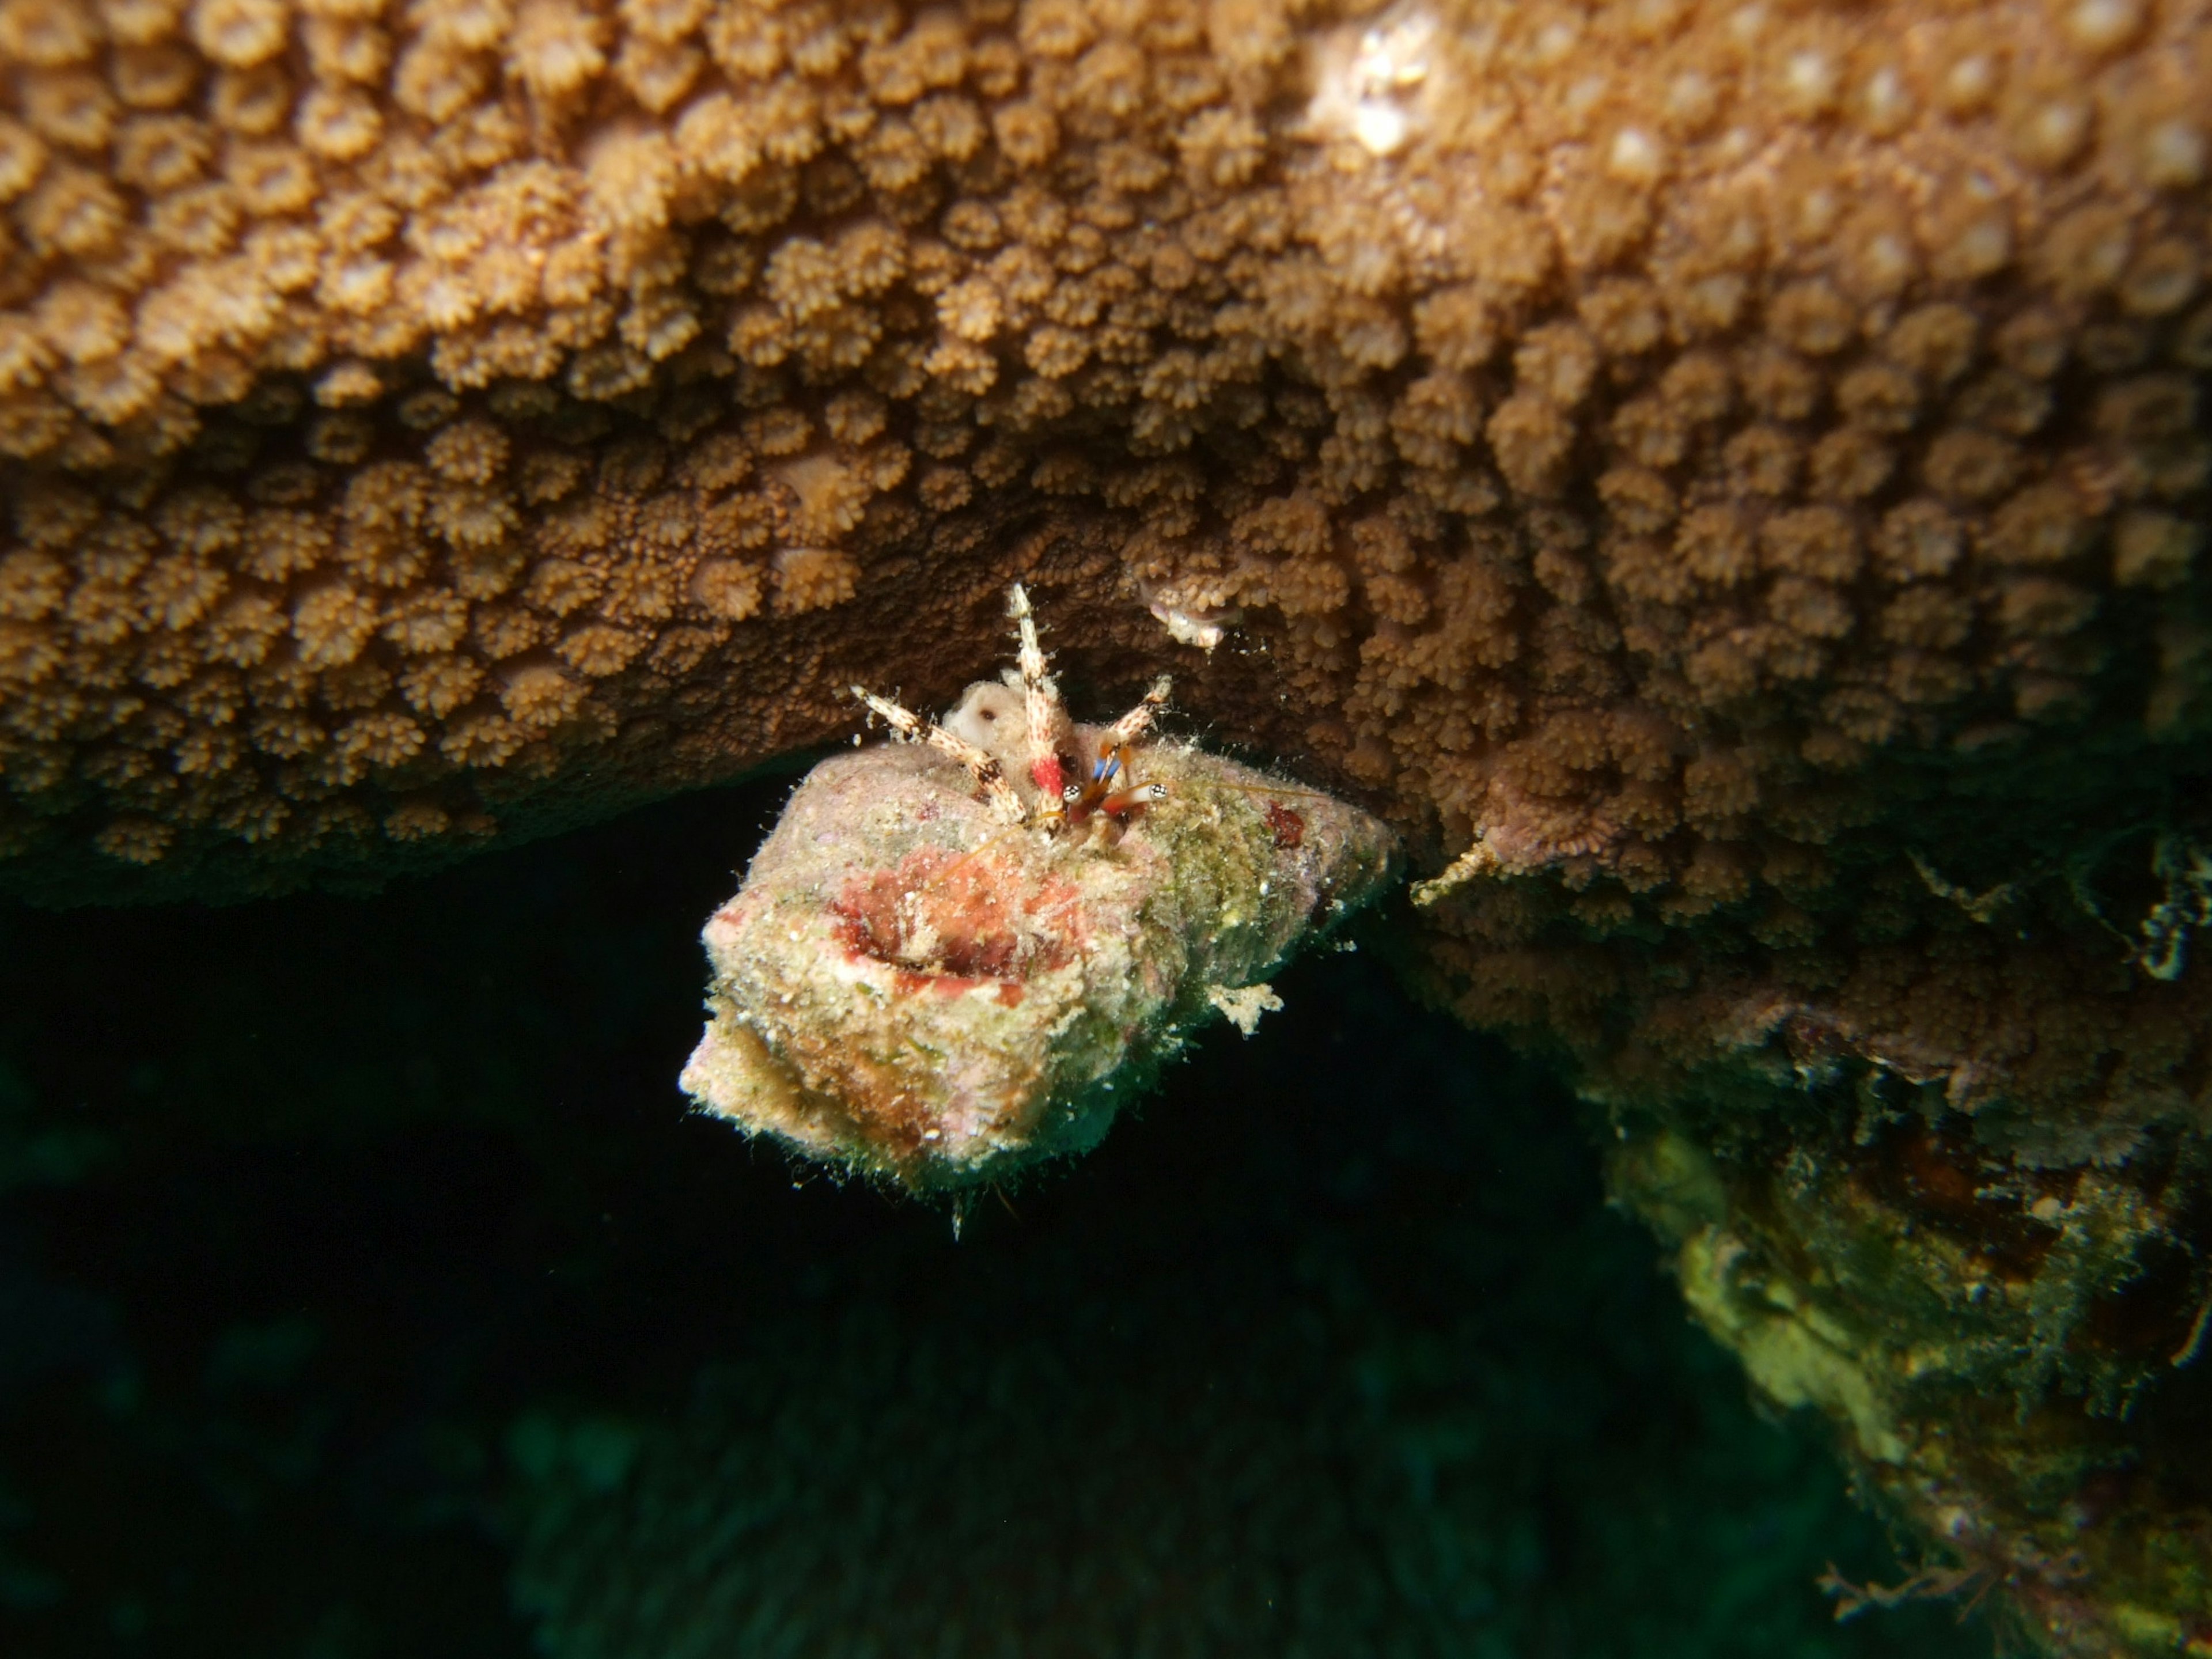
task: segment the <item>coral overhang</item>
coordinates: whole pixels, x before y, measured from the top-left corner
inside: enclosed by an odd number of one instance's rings
[[[2212,983],[2188,951],[2206,906],[2207,599],[2212,15],[2201,0],[1887,0],[1879,4],[1413,0],[1382,10],[1247,0],[976,0],[949,9],[740,1],[0,0],[0,882],[48,897],[228,893],[419,864],[746,768],[842,732],[853,679],[945,696],[999,650],[998,595],[1012,575],[1085,620],[1066,672],[1115,693],[1172,666],[1191,710],[1366,799],[1435,869],[1480,839],[1490,871],[1429,910],[1428,982],[1462,1013],[1554,1052],[1636,1146],[1680,1143],[1707,1160],[1705,1208],[1683,1212],[1624,1153],[1623,1189],[1680,1240],[1693,1302],[1775,1393],[1826,1406],[1904,1512],[2013,1588],[2045,1641],[2086,1653],[2212,1639],[2198,1488],[2112,1472],[2152,1442],[2104,1413],[2190,1397],[2203,1273]],[[1818,1387],[1770,1360],[1888,1321],[1927,1340],[1866,1346]],[[2091,1510],[2088,1587],[2064,1577],[2066,1517]],[[1986,1389],[2029,1412],[2018,1435],[1967,1402]]]

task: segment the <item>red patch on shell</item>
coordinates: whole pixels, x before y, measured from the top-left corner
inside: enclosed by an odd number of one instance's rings
[[[1020,1000],[1020,981],[1030,974],[1063,967],[1078,951],[1080,926],[1074,886],[1058,878],[1038,881],[1018,860],[994,848],[963,855],[929,847],[909,853],[895,869],[855,872],[830,905],[840,941],[852,959],[867,957],[893,967],[895,990],[910,995],[926,988],[947,997],[997,981],[1001,1001],[1011,1006]]]
[[[1266,809],[1265,820],[1277,848],[1281,850],[1294,849],[1302,844],[1305,822],[1299,814],[1277,802],[1270,801]]]

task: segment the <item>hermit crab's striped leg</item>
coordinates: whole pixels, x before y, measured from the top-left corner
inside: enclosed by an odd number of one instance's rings
[[[1171,679],[1164,675],[1156,679],[1141,701],[1113,725],[1101,739],[1102,756],[1133,744],[1151,726],[1158,711],[1166,704],[1171,688]]]
[[[1006,778],[1000,763],[991,755],[932,721],[922,719],[902,705],[853,685],[850,692],[905,741],[927,743],[961,763],[988,799],[994,815],[1012,825],[1026,823],[1028,813],[1019,796]]]
[[[1024,586],[1018,581],[1009,587],[1008,613],[1016,621],[1018,643],[1018,664],[1024,695],[1030,780],[1042,795],[1048,817],[1058,815],[1066,782],[1058,746],[1060,708],[1056,686],[1049,676],[1048,662],[1040,643],[1033,612]]]

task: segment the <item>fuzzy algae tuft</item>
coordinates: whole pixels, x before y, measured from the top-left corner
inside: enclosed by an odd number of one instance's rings
[[[1088,1149],[1195,1030],[1224,1012],[1245,1025],[1270,1000],[1263,981],[1304,939],[1329,930],[1380,893],[1391,878],[1395,837],[1363,811],[1185,744],[1162,744],[1144,750],[1145,781],[1167,790],[1118,833],[1102,817],[1089,834],[1006,823],[957,761],[921,744],[878,745],[824,761],[799,787],[735,897],[710,917],[702,935],[713,967],[709,1022],[681,1080],[702,1107],[817,1158],[927,1189],[994,1179],[1025,1163]],[[969,727],[1004,687],[978,684],[946,725]],[[1078,750],[1087,752],[1103,734],[1077,727]]]

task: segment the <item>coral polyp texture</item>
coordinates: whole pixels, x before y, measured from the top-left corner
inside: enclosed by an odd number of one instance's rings
[[[1039,1158],[1088,1149],[1199,1025],[1222,1013],[1249,1030],[1264,1009],[1281,1006],[1264,981],[1305,938],[1327,933],[1377,894],[1390,878],[1395,836],[1360,810],[1181,743],[1133,746],[1155,699],[1111,727],[1069,726],[1025,621],[1027,685],[976,683],[940,727],[884,703],[907,742],[829,758],[804,781],[750,866],[740,892],[708,921],[711,1020],[681,1079],[699,1105],[816,1158],[925,1189],[994,1180]],[[1092,788],[1076,779],[1078,757],[1095,753]]]
[[[2124,659],[2148,734],[2178,739],[2197,712],[2196,560],[2205,463],[2195,378],[2212,358],[2202,284],[2207,74],[2201,5],[2105,0],[2037,5],[1402,4],[1379,13],[1249,0],[976,0],[964,7],[500,0],[399,8],[368,0],[8,0],[0,9],[0,453],[11,514],[0,565],[1,849],[123,892],[287,882],[320,865],[407,862],[719,775],[832,732],[837,690],[865,665],[950,691],[1014,564],[1060,593],[1138,596],[1192,638],[1241,610],[1272,659],[1194,686],[1194,708],[1328,763],[1528,869],[1580,858],[1693,908],[1770,884],[1739,823],[1804,846],[1870,755],[2064,729],[2099,708],[2105,669]],[[1175,648],[1123,621],[1103,643],[1140,675]]]
[[[1069,628],[1062,671],[1103,708],[1171,669],[1188,711],[1391,818],[1430,872],[1427,975],[1440,1000],[1556,1054],[1630,1138],[1702,1148],[1721,1206],[1680,1235],[1696,1306],[1747,1352],[1747,1285],[1795,1286],[1790,1343],[1972,1297],[1987,1341],[1854,1349],[1859,1383],[1775,1387],[1860,1425],[1868,1483],[2077,1651],[2212,1638],[2202,1562],[2112,1540],[2204,1536],[2208,1483],[2159,1486],[2129,1425],[2195,1382],[2208,1248],[2202,1158],[2212,1002],[2194,933],[2210,915],[2207,617],[2212,18],[2203,0],[1407,1],[1385,9],[1263,0],[975,0],[948,7],[708,1],[0,0],[0,883],[50,897],[230,893],[425,863],[747,768],[846,731],[854,681],[940,703],[1000,651],[1001,592],[1017,576]],[[2041,1449],[1960,1404],[2010,1390]]]

